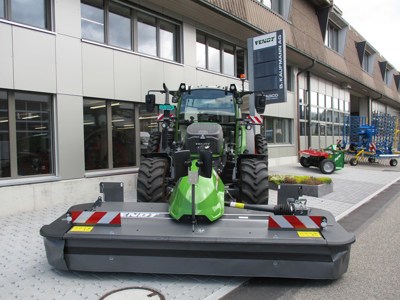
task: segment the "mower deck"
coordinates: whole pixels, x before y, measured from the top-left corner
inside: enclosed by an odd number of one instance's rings
[[[349,262],[351,245],[355,240],[355,236],[342,228],[335,220],[331,213],[318,209],[312,209],[311,215],[326,216],[328,226],[315,236],[316,231],[303,231],[275,229],[268,229],[268,213],[226,207],[224,216],[216,222],[195,224],[194,231],[191,222],[185,223],[177,222],[169,216],[167,203],[105,203],[96,208],[96,212],[121,212],[121,225],[78,226],[67,222],[65,214],[49,225],[42,226],[40,233],[43,237],[49,263],[57,269],[96,272],[125,272],[230,276],[303,278],[312,279],[336,279],[346,272]],[[72,206],[69,211],[83,211],[92,207],[92,203]]]

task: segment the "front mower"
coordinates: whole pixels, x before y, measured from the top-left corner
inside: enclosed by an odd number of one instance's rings
[[[240,106],[242,96],[248,92],[237,92],[235,87],[187,89],[185,85],[181,85],[179,91],[171,92],[165,87],[161,92],[166,95],[164,117],[161,126],[162,132],[149,139],[149,151],[140,162],[137,185],[137,202],[103,202],[100,197],[95,203],[75,205],[51,224],[42,227],[40,232],[43,237],[49,263],[57,269],[96,272],[127,272],[224,276],[244,276],[317,279],[336,279],[348,270],[351,244],[355,241],[354,235],[345,231],[328,211],[307,208],[305,200],[274,206],[268,204],[268,157],[266,140],[261,135],[254,135],[250,122],[240,117]],[[171,94],[177,106],[175,116],[171,116],[168,98]],[[259,112],[266,107],[262,97],[256,97],[256,107]],[[155,98],[151,93],[146,99],[149,109],[154,108]]]

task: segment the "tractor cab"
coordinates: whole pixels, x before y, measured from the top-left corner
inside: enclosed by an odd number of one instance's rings
[[[200,148],[207,149],[212,152],[214,156],[218,157],[222,156],[225,147],[224,146],[235,142],[236,121],[238,113],[238,108],[235,102],[234,96],[232,93],[222,89],[211,89],[197,89],[183,92],[178,105],[178,114],[177,127],[184,149],[190,150],[192,154],[196,154]]]

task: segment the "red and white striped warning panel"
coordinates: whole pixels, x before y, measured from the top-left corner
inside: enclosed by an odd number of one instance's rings
[[[262,118],[257,116],[248,116],[248,117],[251,121],[252,124],[262,124]]]
[[[162,121],[164,118],[164,114],[158,114],[157,117],[157,121]],[[175,116],[172,114],[170,114],[170,118],[173,118]]]
[[[121,225],[121,216],[120,212],[99,212],[79,211],[72,211],[70,212],[71,216],[73,225],[74,224],[97,225]]]
[[[269,217],[268,228],[271,229],[290,229],[295,230],[299,229],[304,230],[314,230],[318,229],[318,230],[322,228],[322,222],[326,222],[326,218],[322,216],[305,216],[283,215],[273,215]]]
[[[374,143],[369,143],[369,151],[372,152],[376,152],[376,144]]]

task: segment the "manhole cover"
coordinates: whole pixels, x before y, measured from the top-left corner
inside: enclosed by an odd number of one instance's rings
[[[165,300],[165,297],[160,293],[154,290],[149,288],[139,287],[126,287],[128,288],[124,288],[112,291],[106,294],[99,299],[101,300]]]

